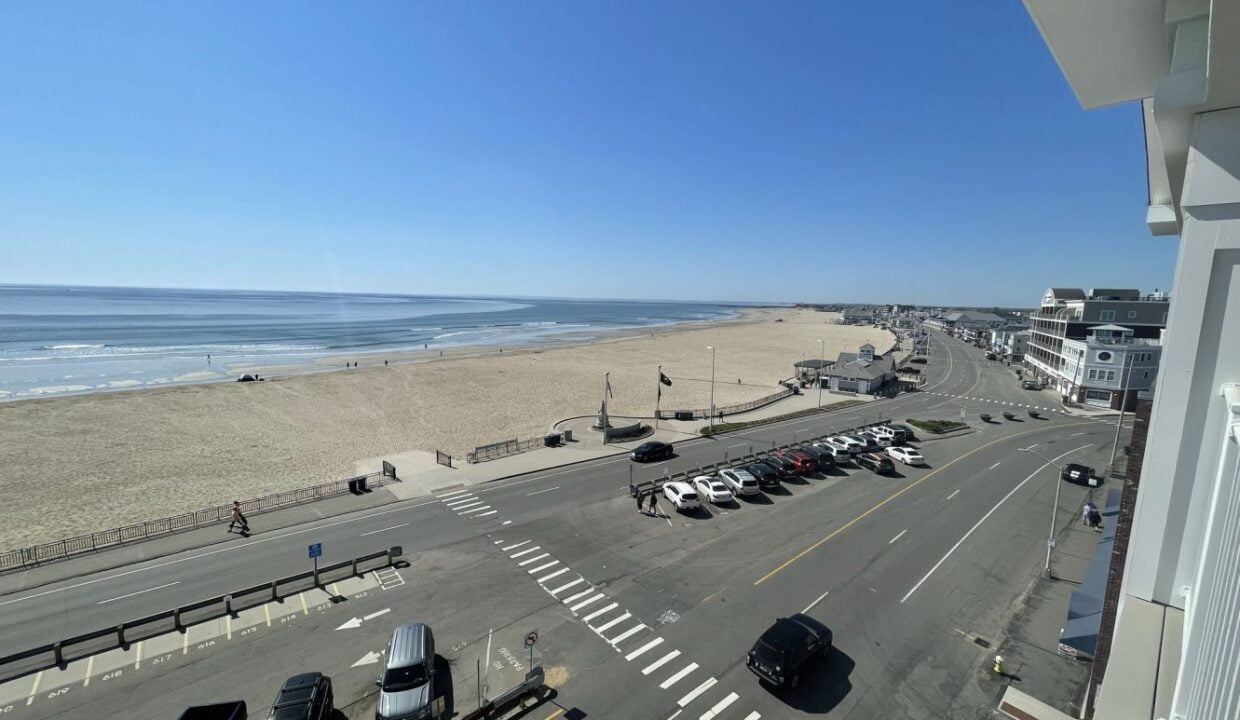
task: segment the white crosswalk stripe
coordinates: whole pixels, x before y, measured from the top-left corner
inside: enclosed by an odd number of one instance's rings
[[[625,661],[632,661],[646,652],[664,642],[664,638],[660,637],[656,637],[644,645],[631,652],[625,656]]]
[[[602,593],[598,593],[598,594],[569,608],[574,613],[588,605],[604,598],[606,596]]]
[[[625,631],[619,635],[607,641],[614,646],[615,646],[644,629],[648,629],[646,625],[639,623],[638,625]]]
[[[700,716],[699,720],[711,720],[737,700],[739,696],[736,692],[732,692],[708,711]],[[756,711],[752,716],[757,716]]]
[[[510,557],[514,559],[521,556],[534,552],[541,549],[540,545],[535,547],[527,549],[517,553],[510,555]]]
[[[668,689],[698,668],[698,664],[694,662],[686,666],[659,685],[661,689]]]
[[[707,690],[718,682],[716,678],[712,677],[707,680],[678,700],[678,704],[681,708],[685,707]]]
[[[600,626],[594,628],[595,632],[602,635],[602,633],[620,623],[630,618],[632,614],[625,612],[620,616]]]
[[[585,581],[584,578],[579,576],[577,579],[553,590],[549,591],[552,596],[554,596],[563,591],[573,587]]]
[[[562,568],[558,570],[537,580],[541,585],[552,579],[568,572],[569,572],[569,568]]]
[[[618,603],[615,602],[591,613],[583,618],[582,617],[583,622],[589,623],[589,621],[606,613],[618,607]]]
[[[534,568],[528,571],[529,574],[534,575],[546,570],[560,563],[558,560],[552,560],[547,563]]]
[[[521,561],[517,564],[522,567],[545,559],[551,556],[549,553],[542,553],[542,554]]]
[[[661,658],[642,670],[642,675],[648,675],[680,655],[682,651],[674,650]]]

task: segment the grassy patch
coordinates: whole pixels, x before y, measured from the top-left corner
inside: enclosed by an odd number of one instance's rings
[[[715,422],[713,429],[708,425],[700,428],[699,435],[709,436],[759,425],[806,416],[818,413],[838,410],[857,405],[863,404],[867,401],[855,400],[847,400],[827,406],[821,409],[811,408],[761,419],[743,422]]]
[[[966,423],[949,420],[927,420],[907,419],[906,422],[910,425],[914,427],[931,433],[940,434],[968,427]]]

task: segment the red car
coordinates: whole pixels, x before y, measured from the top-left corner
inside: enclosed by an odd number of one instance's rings
[[[798,450],[789,450],[775,453],[791,462],[795,470],[799,474],[804,474],[811,473],[817,470],[817,464],[813,457],[804,451]]]

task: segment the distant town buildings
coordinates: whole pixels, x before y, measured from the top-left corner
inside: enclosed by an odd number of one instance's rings
[[[1113,408],[1130,408],[1135,402],[1137,392],[1152,387],[1161,354],[1160,339],[1167,320],[1169,297],[1157,291],[1146,296],[1134,289],[1095,289],[1049,288],[1034,316],[1023,362],[1027,375],[1055,389],[1073,402]],[[1128,381],[1127,395],[1122,391]]]

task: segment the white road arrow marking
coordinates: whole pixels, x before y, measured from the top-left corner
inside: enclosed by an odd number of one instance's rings
[[[381,657],[381,654],[373,651],[368,653],[350,666],[352,667],[357,667],[365,665],[374,664],[378,663]]]
[[[335,630],[352,629],[360,627],[364,621],[368,621],[386,614],[390,612],[390,607],[364,616],[360,618],[354,617],[347,621]]]

